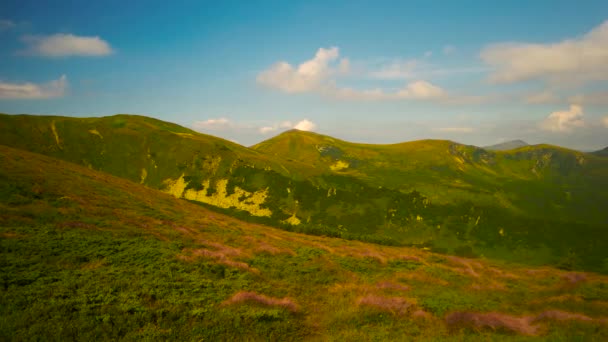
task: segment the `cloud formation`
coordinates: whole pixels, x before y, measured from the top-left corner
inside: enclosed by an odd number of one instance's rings
[[[29,82],[23,83],[14,83],[0,82],[0,99],[47,99],[65,96],[68,86],[67,76],[63,75],[59,79],[43,84],[38,84]]]
[[[414,59],[410,60],[401,61],[399,60],[390,62],[389,64],[383,65],[377,70],[373,70],[369,72],[369,76],[373,78],[387,80],[391,80],[408,79],[414,77],[416,71],[420,63],[417,60]]]
[[[196,130],[205,131],[209,130],[214,131],[219,131],[224,130],[232,126],[232,122],[226,118],[215,118],[202,121],[197,121],[192,124],[192,127]]]
[[[258,74],[257,83],[288,93],[316,93],[329,97],[346,100],[392,100],[405,99],[428,100],[446,97],[447,93],[442,88],[427,81],[419,80],[407,83],[403,88],[391,91],[380,88],[360,90],[336,85],[336,77],[347,74],[350,70],[350,61],[345,58],[339,59],[339,50],[336,46],[328,49],[320,48],[313,58],[295,67],[284,61],[279,62]],[[416,61],[398,62],[368,74],[374,78],[383,79],[400,79],[409,77],[409,70],[416,66]]]
[[[296,124],[293,128],[298,130],[305,131],[313,131],[316,129],[317,125],[311,121],[307,119],[304,119]]]
[[[333,88],[331,95],[336,98],[350,100],[396,100],[403,99],[418,100],[447,99],[447,92],[442,88],[425,81],[415,81],[407,84],[402,88],[392,92],[388,92],[380,88],[365,90],[360,90],[349,88]]]
[[[603,118],[602,117],[602,122],[604,126],[604,127],[608,128],[608,115],[606,116]]]
[[[552,112],[540,125],[541,129],[548,131],[555,132],[570,132],[577,128],[584,127],[585,123],[583,119],[583,108],[578,105],[570,105],[569,110]]]
[[[266,134],[278,131],[280,129],[297,129],[303,131],[313,131],[318,127],[315,123],[307,119],[304,119],[294,124],[290,121],[285,121],[268,126],[263,126],[258,129],[259,133]]]
[[[314,91],[324,86],[325,81],[336,72],[347,72],[349,67],[349,61],[343,58],[337,67],[331,67],[332,62],[338,59],[339,51],[338,47],[332,47],[328,49],[320,48],[312,59],[304,62],[296,67],[284,61],[278,62],[269,69],[260,73],[257,78],[258,83],[273,88],[289,93],[297,93]]]
[[[511,83],[535,79],[540,79],[555,83],[561,83],[570,84],[574,82],[583,83],[593,81],[608,80],[608,21],[606,21],[580,38],[570,39],[555,43],[544,44],[532,43],[503,43],[491,45],[482,50],[480,56],[483,61],[494,68],[489,80],[498,83]]]
[[[109,44],[104,40],[97,36],[88,37],[84,36],[78,36],[71,34],[63,34],[61,33],[47,36],[39,35],[24,35],[21,39],[26,46],[24,50],[19,52],[19,54],[48,57],[88,56],[106,56],[112,54],[113,50]]]
[[[308,119],[304,119],[295,123],[291,121],[283,121],[264,126],[260,126],[255,123],[239,121],[234,121],[224,117],[214,118],[194,122],[191,126],[194,130],[202,132],[209,132],[214,134],[218,134],[240,136],[264,135],[282,130],[295,129],[306,131],[312,131],[316,130],[317,126],[314,122]]]
[[[17,25],[13,21],[4,19],[0,19],[0,32],[10,30],[16,27]]]
[[[272,124],[274,125],[260,127],[258,131],[262,134],[266,134],[277,131],[277,130],[282,129],[286,129],[293,128],[293,124],[289,121],[282,121],[284,122]]]

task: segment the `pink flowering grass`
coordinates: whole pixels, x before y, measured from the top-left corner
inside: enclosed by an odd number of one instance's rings
[[[410,290],[408,286],[388,281],[384,281],[376,284],[377,289],[385,289],[401,291],[405,291]]]
[[[241,291],[232,296],[231,298],[221,303],[221,305],[224,306],[247,302],[257,303],[266,306],[275,307],[279,307],[287,310],[293,313],[299,311],[299,307],[292,299],[285,297],[280,299],[267,296],[253,292]]]
[[[405,299],[400,297],[387,297],[375,295],[368,295],[358,299],[357,304],[361,306],[367,306],[376,308],[381,310],[390,312],[394,314],[405,315],[412,304]]]
[[[477,329],[489,328],[493,330],[502,330],[527,335],[536,335],[539,327],[530,325],[530,320],[526,317],[518,317],[495,312],[485,313],[461,312],[454,312],[447,315],[445,319],[448,327],[452,328],[465,327]]]
[[[539,334],[541,328],[540,321],[550,320],[559,321],[570,321],[574,320],[588,322],[605,323],[606,318],[594,319],[581,313],[573,313],[560,310],[548,310],[535,315],[523,316],[519,317],[511,315],[495,312],[485,313],[463,312],[454,312],[447,315],[445,321],[449,328],[470,327],[468,328],[479,329],[488,328],[494,330],[502,330],[531,336]]]

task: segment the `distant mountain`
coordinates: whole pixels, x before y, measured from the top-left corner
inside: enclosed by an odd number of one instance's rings
[[[591,152],[591,154],[598,156],[604,157],[608,157],[608,147],[605,148],[597,151]]]
[[[74,118],[54,116],[0,115],[0,144],[46,155],[134,181],[234,216],[295,231],[391,244],[411,244],[449,252],[467,250],[474,254],[532,263],[554,262],[571,250],[585,267],[599,267],[607,257],[608,237],[600,238],[607,232],[608,214],[603,206],[608,200],[608,159],[551,145],[534,145],[506,151],[493,151],[444,140],[423,140],[383,145],[353,143],[319,134],[294,130],[285,132],[249,148],[170,123],[142,116],[122,115],[98,118]]]
[[[327,237],[298,234],[240,220],[179,200],[146,186],[65,161],[0,145],[0,271],[3,288],[0,297],[0,341],[39,340],[56,341],[79,340],[158,340],[175,341],[198,340],[268,340],[364,340],[502,340],[506,339],[545,340],[606,340],[605,320],[608,276],[560,270],[552,267],[535,268],[483,258],[475,259],[440,255],[417,248],[391,247]],[[589,236],[590,246],[605,244],[606,238],[597,235]],[[572,251],[560,266],[572,267],[577,260]],[[503,232],[502,239],[510,239],[513,232],[498,226],[494,230]],[[529,259],[535,250],[522,247],[517,251]],[[481,229],[482,223],[465,227],[463,231]],[[562,238],[568,248],[572,245],[567,236]],[[451,228],[428,227],[439,232]],[[65,132],[56,124],[60,139]],[[462,248],[460,254],[467,254],[471,249]],[[581,235],[574,225],[572,235]]]
[[[522,147],[529,146],[529,144],[521,140],[511,140],[513,141],[509,141],[493,145],[483,147],[484,149],[494,151],[502,151],[514,149]]]

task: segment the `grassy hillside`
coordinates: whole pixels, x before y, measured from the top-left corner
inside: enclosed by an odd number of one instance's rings
[[[608,339],[608,277],[595,274],[546,268],[534,268],[488,260],[444,256],[413,248],[384,246],[334,238],[304,235],[237,220],[133,182],[42,155],[0,146],[0,272],[3,284],[0,293],[0,340],[297,340],[453,340],[482,341],[495,340],[602,341]]]
[[[101,118],[79,118],[0,115],[0,144],[45,154],[125,178],[243,219],[272,225],[286,230],[396,245],[415,245],[436,251],[464,256],[481,256],[528,263],[533,265],[552,264],[568,269],[608,271],[608,213],[603,206],[608,200],[608,159],[548,145],[531,146],[503,152],[493,152],[448,141],[428,140],[389,145],[356,144],[309,132],[289,131],[249,149],[222,139],[198,133],[176,125],[145,117],[121,115]]]
[[[601,157],[608,157],[608,147],[604,148],[604,149],[592,152],[590,153]]]

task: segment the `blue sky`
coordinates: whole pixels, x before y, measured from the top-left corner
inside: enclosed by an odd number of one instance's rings
[[[356,142],[389,143],[427,138],[449,139],[468,144],[485,145],[513,139],[523,139],[530,143],[545,142],[583,150],[593,150],[608,146],[608,1],[512,1],[501,3],[482,1],[186,1],[181,3],[146,1],[4,1],[0,3],[0,112],[84,116],[102,116],[120,113],[143,114],[250,145],[291,128],[312,130]]]

